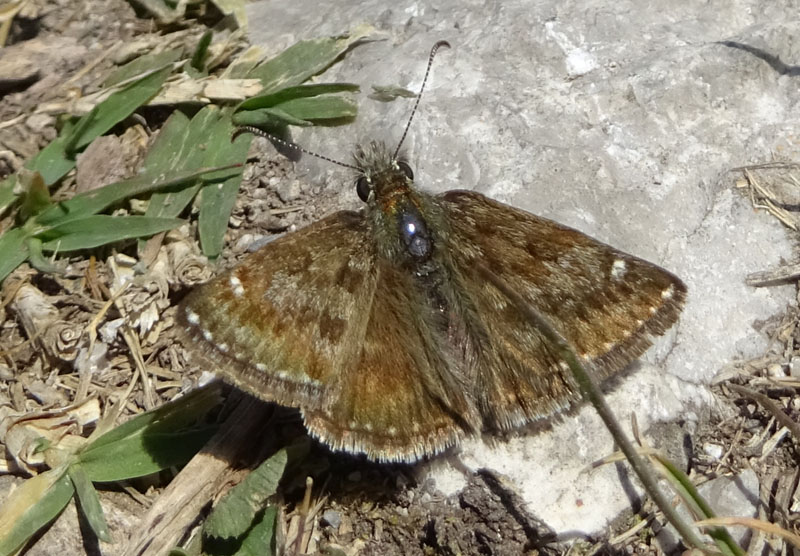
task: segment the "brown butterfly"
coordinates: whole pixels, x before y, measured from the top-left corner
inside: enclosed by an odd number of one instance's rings
[[[492,272],[549,321],[600,380],[624,368],[651,345],[651,336],[663,334],[676,320],[685,301],[686,287],[676,276],[658,266],[612,248],[577,231],[469,191],[454,190],[434,196],[415,189],[410,165],[382,143],[374,142],[356,150],[352,167],[357,171],[356,190],[366,209],[339,212],[272,242],[246,258],[242,264],[192,291],[178,310],[179,324],[190,337],[199,359],[231,383],[257,397],[301,409],[308,431],[330,447],[381,461],[414,461],[440,452],[485,429],[508,430],[559,411],[580,398],[578,389],[557,351],[523,312],[477,270],[479,266]],[[437,43],[431,52],[423,86],[436,50],[447,43]]]

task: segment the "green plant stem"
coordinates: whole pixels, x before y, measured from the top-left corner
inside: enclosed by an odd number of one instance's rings
[[[600,389],[591,376],[583,367],[569,344],[563,336],[553,328],[547,320],[498,276],[480,262],[477,266],[477,271],[490,282],[519,309],[556,348],[563,359],[569,366],[583,398],[591,403],[595,408],[620,449],[624,454],[648,494],[685,541],[691,546],[702,550],[707,546],[698,535],[678,514],[657,485],[657,480],[626,436],[607,403]]]
[[[659,454],[653,454],[652,461],[664,467],[664,474],[670,478],[673,486],[689,508],[693,515],[698,516],[702,519],[708,519],[717,517],[712,508],[701,495],[686,473],[667,458]],[[725,527],[712,527],[705,532],[712,537],[723,555],[730,556],[746,556],[745,552],[735,541]]]

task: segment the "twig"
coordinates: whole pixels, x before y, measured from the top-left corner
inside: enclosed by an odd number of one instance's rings
[[[757,402],[767,411],[783,426],[790,430],[796,441],[800,441],[800,426],[795,422],[772,400],[764,394],[736,384],[728,383],[726,386],[740,394],[749,398]]]

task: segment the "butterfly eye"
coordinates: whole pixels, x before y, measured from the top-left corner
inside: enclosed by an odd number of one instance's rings
[[[403,161],[398,161],[398,166],[401,171],[409,180],[413,180],[413,172],[409,164]]]
[[[357,193],[359,197],[363,202],[367,202],[369,198],[370,194],[372,190],[372,186],[368,179],[364,176],[362,176],[357,179],[356,186]]]

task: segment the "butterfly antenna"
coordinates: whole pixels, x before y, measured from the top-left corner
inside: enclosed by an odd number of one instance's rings
[[[434,44],[429,55],[427,66],[419,93],[417,94],[415,102],[401,138],[394,153],[393,158],[396,159],[403,143],[408,133],[412,121],[417,109],[429,75],[434,58],[438,50],[442,47],[446,47],[450,48],[451,46],[447,41],[441,40]]]
[[[237,127],[233,132],[230,141],[234,141],[240,134],[249,133],[262,137],[286,147],[294,150],[326,161],[340,166],[359,171],[357,166],[339,161],[334,159],[306,149],[290,141],[285,140],[254,126],[245,125]]]

